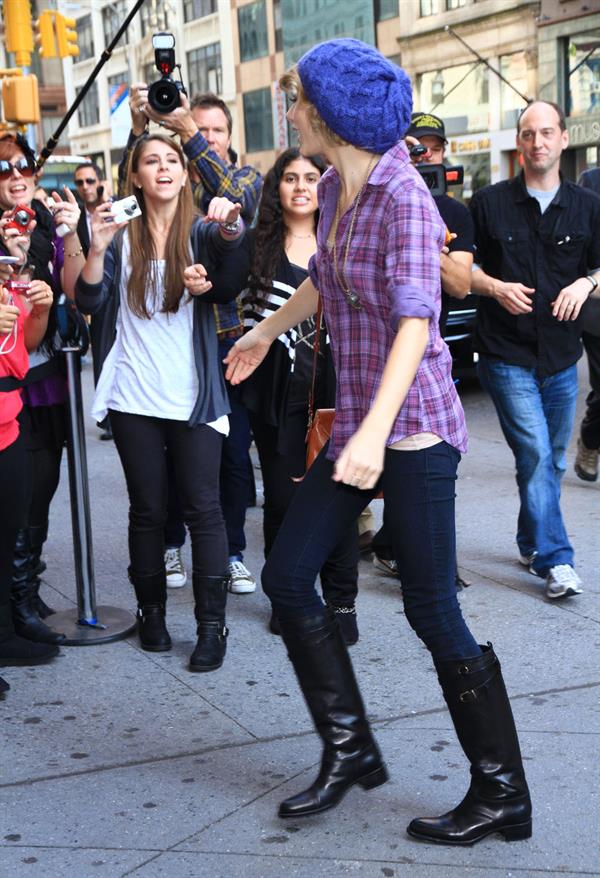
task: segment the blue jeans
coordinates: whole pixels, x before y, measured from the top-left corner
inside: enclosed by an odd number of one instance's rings
[[[455,588],[456,559],[454,514],[456,473],[461,454],[444,442],[420,451],[386,451],[383,475],[378,486],[368,492],[332,481],[333,463],[326,459],[324,449],[297,488],[262,572],[262,584],[278,617],[289,619],[311,615],[321,610],[323,605],[315,589],[316,578],[327,558],[381,487],[385,497],[385,520],[401,579],[405,614],[411,626],[437,660],[460,659],[480,655],[480,649],[463,619]]]
[[[517,538],[518,550],[524,555],[537,554],[532,566],[539,575],[546,576],[550,568],[562,564],[573,565],[574,553],[566,532],[560,507],[560,483],[566,468],[566,449],[573,429],[577,394],[577,366],[573,365],[551,376],[539,377],[535,370],[507,364],[492,358],[480,356],[478,372],[482,386],[489,392],[497,411],[503,433],[515,457],[516,475],[520,498]]]

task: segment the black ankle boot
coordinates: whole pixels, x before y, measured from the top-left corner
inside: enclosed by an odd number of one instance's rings
[[[193,572],[193,584],[198,641],[189,661],[189,670],[195,672],[207,672],[215,670],[222,666],[226,652],[227,638],[229,632],[225,624],[225,611],[229,576],[203,576]]]
[[[331,604],[330,607],[334,613],[341,631],[345,644],[349,646],[356,644],[359,639],[359,635],[356,610],[354,604],[347,606],[338,606]]]
[[[13,561],[13,571],[11,587],[11,598],[14,627],[17,634],[21,637],[38,643],[57,644],[66,640],[65,635],[54,631],[43,622],[39,615],[35,606],[33,588],[29,580],[31,565],[31,558],[29,542],[29,535],[27,530],[18,530]]]
[[[281,633],[315,725],[324,745],[320,772],[314,783],[305,791],[284,801],[279,808],[279,816],[283,818],[306,816],[319,813],[337,805],[347,791],[356,784],[367,790],[383,784],[389,777],[367,720],[365,710],[346,647],[333,612],[325,608],[321,614],[307,618],[287,619],[279,618]]]
[[[410,835],[421,840],[447,844],[470,845],[497,831],[508,841],[530,838],[532,832],[531,803],[523,767],[516,730],[499,663],[489,643],[481,656],[471,659],[435,663],[438,675],[460,744],[471,765],[471,784],[465,797],[455,809],[437,818],[424,818],[413,820],[407,830]]]
[[[138,627],[138,634],[141,646],[146,651],[156,652],[169,651],[172,647],[172,641],[166,626],[166,609],[164,604],[145,604],[138,607],[137,613]]]
[[[5,692],[9,691],[10,690],[10,686],[9,684],[4,678],[0,677],[0,696],[3,696]]]
[[[33,642],[15,634],[0,641],[0,667],[31,666],[47,663],[59,654],[59,647],[55,644]]]
[[[48,522],[43,525],[35,526],[30,526],[28,529],[30,553],[30,560],[28,582],[31,590],[33,606],[42,620],[57,612],[47,605],[44,600],[40,597],[39,592],[41,582],[40,577],[46,568],[46,564],[42,561],[41,556],[44,544],[47,538],[48,530]]]
[[[130,566],[128,572],[130,581],[134,587],[138,604],[137,618],[138,622],[138,633],[140,644],[144,650],[154,652],[169,651],[172,647],[172,641],[166,626],[166,573],[164,568],[149,574],[136,573]]]

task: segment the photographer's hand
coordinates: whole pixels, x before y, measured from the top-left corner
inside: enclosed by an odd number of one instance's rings
[[[147,106],[148,96],[148,88],[146,83],[136,83],[131,85],[130,92],[129,102],[132,121],[132,132],[137,137],[141,136],[145,131],[148,123],[148,118],[143,110]]]
[[[8,253],[20,259],[20,263],[24,263],[31,244],[31,235],[37,224],[35,220],[30,223],[25,233],[21,233],[18,229],[12,228],[5,228],[6,224],[11,220],[7,212],[0,220],[0,237]]]
[[[0,335],[5,335],[11,332],[18,317],[20,312],[17,306],[8,304],[8,295],[4,289],[0,289]]]
[[[53,200],[50,204],[50,210],[53,215],[56,228],[64,223],[69,229],[68,235],[76,234],[79,220],[81,212],[74,195],[67,185],[63,186],[64,198],[57,191],[53,191],[51,196]]]
[[[147,103],[144,108],[144,114],[152,121],[179,135],[183,144],[188,141],[198,133],[198,128],[191,115],[189,102],[186,96],[180,93],[180,106],[171,112],[166,114],[157,112]]]

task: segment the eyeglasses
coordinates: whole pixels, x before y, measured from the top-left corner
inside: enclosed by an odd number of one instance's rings
[[[13,163],[6,160],[0,160],[0,180],[7,180],[12,176],[14,171],[18,171],[21,176],[26,177],[31,177],[34,175],[35,167],[27,158],[24,157]]]
[[[86,184],[89,185],[93,185],[99,182],[94,178],[85,178],[83,179],[79,179],[75,180],[75,182],[76,186],[81,187]]]

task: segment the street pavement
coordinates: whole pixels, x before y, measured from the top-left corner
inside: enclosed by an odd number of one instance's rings
[[[168,654],[143,653],[134,636],[111,644],[62,648],[60,658],[48,666],[3,670],[12,687],[0,707],[3,734],[0,755],[0,878],[125,878],[272,878],[337,876],[435,878],[600,875],[600,701],[599,484],[583,483],[573,473],[574,441],[571,445],[562,502],[584,587],[583,595],[553,604],[544,599],[542,583],[517,564],[514,537],[517,504],[512,457],[503,440],[491,404],[475,383],[460,385],[470,430],[470,451],[461,464],[458,486],[459,569],[473,584],[461,593],[462,608],[479,642],[492,641],[501,660],[520,736],[534,807],[533,839],[509,844],[496,835],[469,849],[425,845],[408,838],[404,829],[412,817],[442,813],[461,799],[468,784],[468,769],[449,720],[429,657],[407,624],[397,582],[375,571],[369,559],[361,561],[358,612],[361,638],[351,652],[370,715],[390,771],[391,782],[368,793],[354,788],[336,809],[319,817],[283,823],[276,816],[278,801],[308,785],[320,760],[320,748],[280,639],[267,632],[268,603],[262,593],[229,597],[229,647],[224,668],[211,674],[190,674],[185,668],[195,637],[191,587],[169,591],[168,620],[175,647]],[[127,504],[123,476],[113,443],[99,442],[99,431],[86,415],[97,595],[98,603],[134,610],[132,591],[127,579]],[[74,607],[75,597],[67,461],[52,509],[43,597],[58,609]],[[261,508],[248,510],[246,563],[258,576],[261,565]],[[91,366],[83,370],[86,413],[91,393]],[[580,411],[587,386],[587,371],[581,365]],[[372,504],[380,520],[382,502]]]

